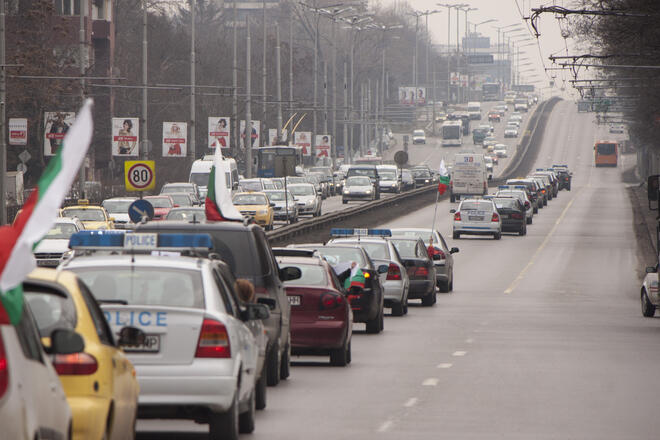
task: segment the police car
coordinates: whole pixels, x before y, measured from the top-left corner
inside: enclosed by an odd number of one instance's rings
[[[654,266],[648,267],[646,269],[646,275],[643,282],[641,290],[641,306],[643,317],[653,317],[657,307],[660,307],[660,299],[658,287],[658,265]]]
[[[200,423],[209,423],[210,439],[238,438],[238,432],[253,432],[256,401],[255,386],[258,380],[258,357],[265,338],[258,341],[245,323],[267,318],[269,312],[266,306],[259,304],[239,304],[234,287],[221,268],[223,262],[197,256],[196,251],[207,252],[213,245],[209,234],[125,233],[121,231],[83,231],[73,235],[69,243],[74,255],[60,265],[61,269],[73,271],[87,284],[98,301],[109,324],[115,332],[127,325],[139,328],[147,335],[140,344],[123,347],[135,367],[140,387],[138,414],[140,418],[188,418]]]

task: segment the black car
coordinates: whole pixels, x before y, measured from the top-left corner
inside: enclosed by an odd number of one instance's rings
[[[401,187],[402,191],[406,191],[414,189],[416,189],[417,186],[411,171],[403,169],[401,175]]]
[[[572,174],[567,167],[563,166],[553,166],[553,169],[557,176],[559,183],[559,190],[565,189],[569,191],[571,190],[571,186]]]
[[[522,236],[527,234],[526,225],[526,220],[525,209],[519,199],[512,197],[495,197],[491,199],[494,202],[500,217],[502,224],[502,232],[512,232],[517,233]]]
[[[414,179],[417,187],[431,184],[433,181],[433,176],[429,168],[425,166],[420,167],[413,167],[410,171]]]
[[[227,263],[236,277],[249,280],[255,287],[257,302],[267,305],[270,309],[270,317],[262,321],[268,335],[267,357],[267,382],[269,386],[277,385],[281,379],[285,379],[289,376],[290,366],[290,307],[283,283],[283,281],[297,279],[301,276],[300,269],[292,267],[279,268],[263,229],[255,224],[245,224],[237,222],[194,222],[163,221],[140,224],[136,227],[137,232],[153,232],[208,233],[212,238],[214,247],[208,257],[217,258]]]
[[[436,285],[436,270],[433,262],[429,257],[428,251],[421,238],[403,238],[395,237],[390,239],[396,248],[403,263],[406,268],[409,279],[409,290],[408,299],[422,299],[422,306],[432,306],[436,301],[435,287]]]
[[[364,164],[362,165],[351,165],[346,174],[346,178],[353,176],[368,176],[372,181],[374,185],[375,189],[375,198],[376,200],[380,199],[380,177],[376,165],[370,165]]]
[[[357,245],[328,245],[302,244],[293,246],[297,248],[312,249],[317,251],[332,266],[341,274],[350,266],[342,267],[354,261],[358,264],[365,277],[365,285],[363,289],[349,292],[349,299],[353,312],[354,322],[366,322],[366,333],[380,333],[384,327],[384,296],[378,272],[373,262],[363,248]]]

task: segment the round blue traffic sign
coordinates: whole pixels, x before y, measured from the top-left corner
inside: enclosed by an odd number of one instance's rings
[[[132,222],[137,223],[141,221],[145,216],[149,220],[153,219],[154,214],[154,210],[153,205],[148,201],[143,199],[139,199],[130,204],[128,209],[128,213],[129,217]]]

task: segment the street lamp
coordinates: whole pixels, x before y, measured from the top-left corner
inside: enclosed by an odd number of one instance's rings
[[[463,44],[463,52],[466,59],[466,63],[465,70],[467,78],[467,97],[466,101],[470,101],[470,85],[469,64],[467,60],[468,53],[469,49],[468,42],[469,33],[468,18],[468,14],[470,11],[474,11],[479,8],[463,7],[465,8],[458,8],[458,10],[465,12],[465,40]],[[457,34],[458,32],[458,22],[457,24]],[[458,20],[458,12],[457,14],[457,22]]]
[[[415,38],[415,44],[413,66],[413,82],[415,89],[417,89],[418,81],[418,43],[419,17],[426,16],[426,23],[425,23],[427,38],[428,40],[428,17],[431,15],[442,12],[439,10],[427,10],[425,11],[414,11],[407,14],[416,17]],[[429,72],[429,45],[430,41],[427,41],[426,48],[425,82],[428,86],[429,78],[428,80]]]
[[[451,97],[451,71],[450,64],[451,44],[450,40],[451,14],[451,9],[453,8],[457,9],[457,21],[458,19],[458,9],[470,6],[467,4],[455,4],[437,3],[436,6],[446,7],[448,15],[447,38],[447,100],[445,101],[449,102]],[[457,57],[456,66],[458,66],[458,47],[457,50]],[[458,37],[457,39],[457,47],[458,45]]]

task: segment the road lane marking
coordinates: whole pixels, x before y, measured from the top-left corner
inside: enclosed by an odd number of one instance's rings
[[[442,369],[448,369],[452,367],[454,365],[451,363],[441,363],[437,365],[437,368]]]
[[[422,386],[437,386],[439,379],[437,378],[427,378],[427,379],[423,381]]]
[[[385,422],[378,428],[378,432],[386,432],[393,426],[393,422],[390,420],[389,420]]]
[[[467,352],[465,351],[455,351],[452,355],[452,356],[459,357],[465,356]]]
[[[470,344],[474,342],[474,339],[470,338],[469,337],[466,341],[466,343]]]
[[[528,263],[510,285],[504,292],[504,294],[511,294],[522,280],[526,274],[528,270],[532,267],[536,260],[538,256],[546,246],[555,232],[557,228],[565,216],[567,212],[572,205],[578,193],[574,198],[570,200],[555,223],[550,231],[546,236],[544,240],[538,248]]]
[[[409,408],[415,406],[418,401],[418,399],[416,398],[410,398],[409,400],[404,403],[404,407]]]

